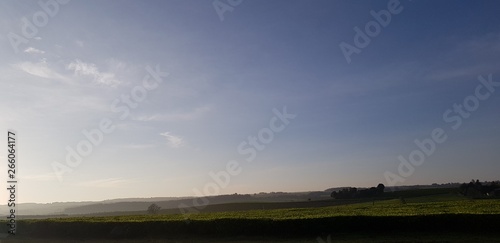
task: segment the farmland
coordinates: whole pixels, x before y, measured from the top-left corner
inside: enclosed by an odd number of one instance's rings
[[[424,202],[401,204],[399,200],[392,200],[351,204],[328,207],[312,208],[265,210],[255,210],[235,212],[201,213],[187,215],[188,220],[195,221],[206,221],[236,219],[261,220],[270,220],[277,221],[282,220],[313,219],[346,216],[372,216],[376,217],[387,216],[425,216],[447,214],[471,214],[475,215],[488,214],[500,214],[500,200],[467,200],[436,202]],[[187,217],[176,213],[175,215],[138,215],[106,217],[76,217],[40,220],[25,220],[32,223],[43,221],[50,222],[154,222],[185,221]]]
[[[220,241],[227,239],[243,239],[254,238],[258,241],[284,239],[288,242],[311,242],[321,236],[325,243],[328,235],[335,235],[337,240],[341,238],[346,242],[364,242],[363,237],[375,237],[385,242],[395,237],[400,240],[416,234],[424,243],[426,235],[429,241],[436,237],[449,239],[454,242],[481,235],[481,241],[487,242],[500,236],[496,234],[500,219],[500,199],[484,199],[472,200],[453,193],[433,193],[429,191],[419,192],[405,192],[407,196],[404,203],[399,199],[385,198],[355,203],[321,207],[286,208],[280,209],[215,212],[208,212],[185,215],[177,214],[104,216],[94,217],[76,217],[20,220],[18,224],[19,232],[17,239],[56,239],[117,240],[121,239],[161,241],[166,240],[196,239],[201,242],[213,240]],[[248,204],[242,204],[244,209]],[[290,241],[300,239],[305,241]],[[411,236],[409,240],[416,238]]]

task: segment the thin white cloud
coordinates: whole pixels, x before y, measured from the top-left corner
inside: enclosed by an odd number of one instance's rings
[[[500,33],[491,33],[474,38],[458,43],[455,51],[461,53],[466,52],[470,52],[468,53],[479,55],[479,57],[483,57],[483,55],[488,54],[493,54],[500,51]]]
[[[25,53],[34,54],[44,54],[45,52],[45,51],[37,49],[33,47],[30,47],[24,50]]]
[[[50,181],[57,180],[57,177],[55,173],[45,173],[47,174],[34,175],[30,175],[20,176],[20,179],[24,181]]]
[[[81,48],[84,47],[84,42],[80,40],[76,40],[75,43],[75,44]]]
[[[51,79],[57,79],[66,80],[66,78],[60,74],[49,67],[45,61],[40,62],[36,63],[30,62],[22,62],[17,64],[13,64],[12,66],[20,70],[32,75],[44,78]]]
[[[498,68],[498,62],[497,57],[500,51],[500,33],[491,33],[486,35],[465,40],[456,44],[451,51],[442,57],[432,70],[429,73],[428,78],[432,80],[452,80],[464,77],[475,77],[480,74],[485,74],[495,72]]]
[[[115,78],[115,74],[108,72],[100,72],[96,65],[92,63],[86,63],[78,59],[68,64],[66,68],[69,70],[73,70],[75,75],[82,76],[88,76],[92,77],[94,82],[99,84],[106,85],[114,87],[121,83]]]
[[[89,181],[82,182],[77,184],[77,186],[88,187],[110,188],[114,188],[124,186],[131,183],[133,181],[120,178],[108,178],[106,179],[101,179]]]
[[[475,65],[467,67],[459,67],[448,69],[439,69],[432,72],[425,78],[438,81],[445,80],[451,80],[463,77],[475,77],[480,74],[490,73],[496,69],[496,65],[482,64],[484,65]]]
[[[153,148],[157,146],[154,144],[129,144],[121,146],[122,148],[129,149],[142,149]]]
[[[212,106],[207,105],[205,106],[198,107],[192,111],[188,112],[184,112],[168,114],[157,114],[150,116],[144,116],[136,118],[135,119],[135,120],[142,121],[166,121],[171,122],[184,121],[188,121],[195,120],[200,118],[212,110]]]
[[[165,133],[160,133],[160,135],[165,137],[167,141],[167,145],[172,148],[179,148],[185,145],[185,141],[182,137],[174,135],[173,135],[169,132],[163,132]]]

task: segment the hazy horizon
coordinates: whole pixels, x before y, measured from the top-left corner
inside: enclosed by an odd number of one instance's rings
[[[147,202],[147,199],[164,198],[170,198],[166,201],[172,200],[196,198],[196,196],[173,196],[175,197],[167,196],[153,196],[151,197],[131,197],[111,198],[95,200],[68,201],[62,201],[40,202],[22,202],[19,204],[44,204],[67,203],[86,203],[111,201],[124,200],[135,199],[132,201],[124,201],[127,202]],[[337,186],[326,188],[323,191],[322,189],[306,191],[270,191],[268,192],[264,191],[249,193],[236,193],[239,195],[250,195],[250,196],[263,193],[268,195],[284,193],[282,194],[297,194],[315,192],[324,192],[329,189],[336,188],[348,188],[353,186],[347,185],[343,186]],[[407,190],[403,188],[417,187],[422,188],[427,188],[428,186],[435,187],[444,187],[449,188],[448,184],[452,185],[457,184],[468,183],[466,182],[449,182],[435,185],[431,184],[405,185],[400,185],[394,186],[401,188],[398,190]],[[204,195],[202,197],[206,197],[229,196],[234,195],[234,193],[230,194]],[[356,188],[358,189],[368,189],[376,185],[370,185],[368,186],[362,186]],[[8,206],[8,204],[0,203],[0,206]],[[385,192],[391,192],[391,189],[386,189]]]
[[[18,138],[18,202],[97,201],[120,198],[176,197],[239,193],[316,191],[339,186],[370,187],[379,183],[401,185],[498,180],[500,152],[500,72],[500,19],[498,2],[400,1],[355,2],[351,1],[232,1],[232,6],[226,1],[83,1],[0,1],[0,89],[3,135],[10,129],[16,130]],[[4,167],[0,180],[7,181],[7,148],[0,155]],[[1,195],[7,202],[8,190],[1,190]],[[1,144],[6,148],[6,136]]]

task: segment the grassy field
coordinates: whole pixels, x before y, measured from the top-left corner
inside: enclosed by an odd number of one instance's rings
[[[215,239],[220,242],[248,242],[241,239],[252,238],[259,242],[275,242],[279,240],[286,242],[326,242],[326,235],[334,236],[336,242],[391,242],[393,238],[400,242],[468,242],[463,240],[489,242],[499,242],[498,227],[500,223],[500,199],[471,200],[453,193],[421,194],[405,198],[405,205],[399,199],[375,200],[367,202],[342,205],[318,207],[202,213],[186,215],[174,214],[115,216],[97,217],[78,217],[24,220],[18,222],[18,240],[31,238],[44,239],[73,239],[85,239],[91,242],[101,242],[97,240],[127,239],[152,242],[211,242]],[[432,241],[432,239],[446,237],[447,241]]]
[[[178,214],[172,215],[140,215],[118,216],[94,217],[80,217],[58,218],[39,220],[25,220],[25,222],[132,222],[173,221],[185,221],[186,217],[192,221],[209,221],[223,219],[248,219],[273,220],[309,219],[339,217],[340,216],[416,216],[446,214],[500,214],[500,199],[482,200],[450,200],[448,196],[442,196],[443,201],[427,202],[431,199],[436,199],[436,196],[430,196],[425,198],[408,199],[406,204],[402,204],[399,199],[360,203],[327,207],[311,208],[301,208],[266,210],[256,210],[228,212],[203,213],[182,215]]]

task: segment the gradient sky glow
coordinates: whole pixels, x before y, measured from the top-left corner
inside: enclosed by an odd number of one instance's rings
[[[211,1],[192,0],[122,1],[73,0],[66,4],[59,4],[59,10],[34,36],[19,45],[17,54],[9,40],[9,32],[22,36],[23,18],[31,20],[42,8],[37,1],[0,1],[0,126],[4,135],[9,128],[18,131],[19,173],[20,180],[18,198],[22,202],[82,201],[132,197],[190,196],[213,180],[208,173],[224,170],[228,161],[237,160],[242,169],[221,194],[319,190],[337,186],[371,186],[385,182],[384,171],[397,172],[400,155],[407,157],[416,147],[414,140],[429,138],[432,130],[439,127],[446,131],[447,138],[402,184],[424,184],[468,181],[472,179],[497,180],[500,169],[500,86],[455,130],[443,118],[443,113],[475,92],[479,75],[486,77],[491,73],[493,82],[500,82],[500,3],[496,1],[399,1],[403,12],[391,16],[391,22],[347,63],[339,45],[342,41],[354,46],[355,27],[362,29],[373,19],[369,12],[387,9],[387,1],[284,1],[246,0],[225,14],[222,22]],[[85,137],[81,131],[97,128],[101,119],[111,119],[116,127],[81,163],[59,181],[51,168],[54,161],[65,163],[66,146],[74,147]],[[298,115],[249,163],[237,150],[238,145],[268,126],[274,109],[281,110]],[[124,119],[111,107],[114,101],[141,84],[148,67],[157,67],[170,74]],[[6,181],[6,166],[0,174],[0,181]],[[2,149],[0,159],[6,161],[7,149]],[[0,190],[3,199],[7,198],[7,190]],[[6,134],[0,144],[6,148]]]

